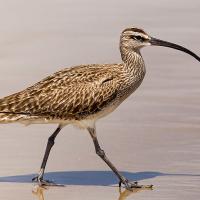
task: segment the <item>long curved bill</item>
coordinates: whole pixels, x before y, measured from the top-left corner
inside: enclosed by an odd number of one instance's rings
[[[192,56],[200,62],[200,57],[196,55],[196,54],[189,50],[184,47],[181,46],[173,43],[161,40],[151,37],[150,41],[149,41],[151,45],[160,46],[162,46],[167,47],[179,50],[184,52]]]

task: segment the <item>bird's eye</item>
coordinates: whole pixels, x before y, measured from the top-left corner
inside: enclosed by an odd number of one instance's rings
[[[131,39],[137,40],[141,42],[144,42],[145,39],[139,35],[134,36],[136,35],[134,35],[129,36],[131,37]]]

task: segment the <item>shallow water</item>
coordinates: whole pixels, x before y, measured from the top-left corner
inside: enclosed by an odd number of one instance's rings
[[[200,108],[200,70],[199,63],[191,57],[183,53],[170,49],[158,47],[151,47],[141,50],[146,63],[147,74],[143,83],[137,91],[112,114],[98,123],[97,128],[99,139],[108,155],[115,165],[131,180],[139,180],[141,184],[154,184],[154,190],[139,190],[132,193],[125,191],[119,192],[117,185],[117,180],[104,163],[95,155],[92,142],[86,131],[66,127],[58,137],[47,166],[47,177],[68,186],[62,188],[51,188],[44,190],[35,187],[30,181],[39,168],[48,136],[55,129],[55,125],[35,125],[26,127],[16,124],[0,125],[0,199],[43,199],[47,200],[56,199],[150,199],[168,199],[186,199],[195,200],[200,197]],[[50,74],[64,67],[89,63],[110,63],[121,62],[118,47],[119,35],[123,28],[130,26],[142,27],[153,36],[165,40],[181,44],[199,54],[200,12],[200,1],[195,0],[186,2],[169,0],[151,1],[103,1],[81,0],[33,1],[19,0],[15,2],[10,0],[1,2],[0,15],[0,92],[1,97],[23,89]]]

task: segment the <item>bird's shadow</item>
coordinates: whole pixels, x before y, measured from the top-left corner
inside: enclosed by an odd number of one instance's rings
[[[62,171],[58,172],[46,172],[44,178],[49,180],[54,181],[59,184],[68,185],[89,185],[102,186],[106,186],[116,184],[118,183],[118,180],[112,171]],[[131,181],[138,181],[146,179],[154,178],[158,176],[199,176],[200,178],[200,175],[192,174],[170,174],[158,172],[138,172],[134,173],[125,171],[120,172],[127,178]],[[12,176],[0,177],[0,182],[25,183],[30,183],[32,182],[32,178],[36,176],[36,174],[27,174],[25,175],[20,175]]]

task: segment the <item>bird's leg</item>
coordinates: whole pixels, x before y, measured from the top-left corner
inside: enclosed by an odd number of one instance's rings
[[[124,184],[125,188],[129,190],[132,190],[134,188],[152,188],[152,185],[145,186],[141,185],[137,185],[139,184],[136,182],[131,183],[131,182],[119,173],[119,172],[116,168],[109,160],[105,154],[105,153],[101,148],[98,142],[97,135],[96,137],[96,132],[95,128],[88,128],[88,130],[93,140],[95,148],[97,155],[101,157],[108,166],[109,166],[119,179],[119,187],[121,187],[121,184]]]
[[[47,180],[46,182],[43,178],[43,177],[45,169],[47,162],[51,149],[53,146],[55,142],[54,142],[56,137],[62,128],[60,125],[59,125],[57,129],[54,132],[48,139],[48,140],[45,152],[41,166],[40,170],[37,176],[32,179],[32,181],[34,181],[38,182],[39,185],[47,185],[51,186],[52,185],[57,185],[52,182]]]

